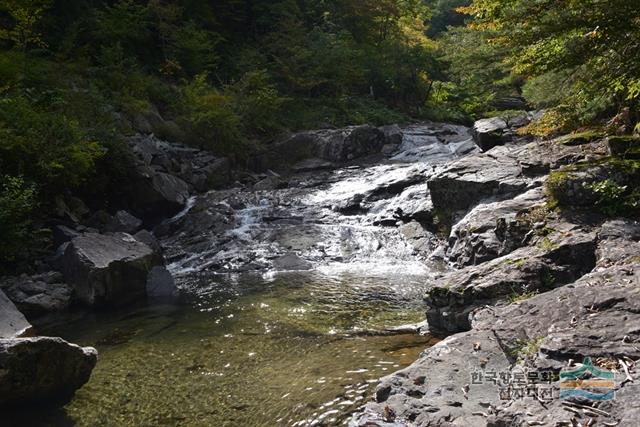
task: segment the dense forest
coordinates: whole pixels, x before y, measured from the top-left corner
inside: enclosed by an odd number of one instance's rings
[[[291,130],[365,123],[382,124],[424,119],[469,123],[477,118],[526,109],[546,109],[543,117],[526,131],[545,136],[587,127],[613,126],[615,132],[632,133],[637,120],[640,95],[640,4],[626,0],[472,0],[233,0],[212,2],[201,0],[0,0],[0,200],[0,263],[13,263],[44,238],[38,218],[55,207],[57,199],[73,194],[107,195],[126,178],[128,161],[123,138],[146,129],[165,139],[195,145],[239,160],[281,133]]]

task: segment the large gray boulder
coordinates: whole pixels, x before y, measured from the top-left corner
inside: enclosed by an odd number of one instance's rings
[[[503,145],[508,142],[512,141],[516,139],[516,130],[528,124],[538,113],[532,112],[528,113],[523,111],[514,115],[506,115],[502,117],[497,117],[482,119],[475,122],[472,131],[473,138],[476,143],[483,151],[487,151],[499,145]]]
[[[163,264],[162,258],[155,253],[149,246],[124,233],[118,233],[111,235],[104,235],[89,233],[73,239],[68,245],[61,260],[61,268],[67,283],[74,288],[76,298],[85,304],[94,306],[126,304],[144,298],[146,293],[147,276],[152,267]]]
[[[136,233],[141,227],[143,222],[138,218],[126,211],[120,210],[113,215],[105,226],[104,231],[109,232],[122,232],[130,234]]]
[[[265,166],[280,168],[289,166],[306,159],[317,158],[332,162],[346,162],[374,154],[379,154],[387,140],[383,131],[372,126],[364,125],[337,129],[328,129],[296,133],[270,147]]]
[[[482,119],[475,122],[472,131],[474,139],[478,146],[484,151],[486,151],[498,145],[503,145],[507,140],[508,123],[502,118],[498,117],[493,117],[495,118]]]
[[[75,391],[88,381],[97,360],[97,351],[89,346],[84,348],[68,343],[60,338],[40,337],[34,338],[0,339],[0,405],[22,404],[30,402],[45,401],[49,403],[53,401],[64,404],[71,398]]]
[[[30,334],[32,327],[21,312],[16,307],[10,299],[0,290],[0,338],[14,338],[24,336]]]
[[[136,180],[132,182],[128,192],[129,203],[133,211],[148,222],[153,223],[174,215],[184,208],[189,197],[189,186],[181,179],[173,175],[163,172],[156,172],[150,169],[146,169],[142,168]]]

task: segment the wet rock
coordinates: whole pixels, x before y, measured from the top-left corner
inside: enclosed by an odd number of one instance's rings
[[[30,334],[32,327],[21,312],[16,307],[10,299],[0,290],[0,338],[16,338]]]
[[[142,178],[135,186],[131,204],[134,210],[139,213],[144,217],[148,218],[150,222],[169,217],[179,212],[186,204],[189,194],[188,185],[178,177],[160,172],[151,174],[150,178]]]
[[[152,233],[147,230],[142,230],[133,235],[136,240],[148,246],[158,255],[162,255],[162,248],[160,243],[153,233]]]
[[[72,397],[76,390],[86,383],[89,379],[97,360],[97,351],[90,347],[80,347],[69,343],[59,338],[37,337],[33,338],[0,339],[0,401],[0,405],[24,404],[34,402],[48,402],[54,401],[60,404],[64,404]]]
[[[270,176],[265,178],[254,184],[253,189],[256,191],[267,191],[274,190],[278,188],[283,185],[283,181],[279,177],[275,176]]]
[[[428,180],[428,186],[434,207],[444,212],[453,212],[466,210],[484,199],[495,197],[504,197],[525,191],[530,182],[522,176],[522,169],[510,151],[501,146],[502,150],[497,152],[493,151],[491,156],[485,154],[468,156],[450,164],[443,170]]]
[[[120,210],[108,221],[104,228],[104,231],[109,232],[122,232],[130,234],[134,234],[139,230],[142,225],[142,221],[124,210]]]
[[[291,169],[295,172],[308,172],[322,170],[330,170],[335,168],[337,166],[333,163],[322,159],[315,158],[311,158],[299,162],[295,164]]]
[[[68,244],[61,261],[65,281],[74,288],[76,297],[85,304],[95,306],[126,304],[145,297],[146,291],[147,276],[152,267],[162,264],[162,259],[158,257],[150,247],[138,241],[128,234],[118,233],[111,235],[101,235],[93,233],[88,233],[74,239]]]
[[[293,271],[310,270],[314,266],[309,262],[292,253],[289,253],[274,260],[273,265],[276,270]]]
[[[595,264],[596,237],[594,233],[586,233],[575,230],[566,232],[559,232],[538,239],[536,246],[523,247],[504,257],[448,274],[434,287],[428,291],[426,300],[428,307],[427,316],[432,332],[448,334],[470,329],[470,313],[482,306],[489,305],[525,294],[547,291],[556,287],[571,283],[594,268]]]
[[[417,221],[412,221],[399,227],[399,231],[407,241],[413,248],[416,253],[421,254],[428,254],[435,248],[437,240],[434,235]]]
[[[484,199],[503,200],[517,195],[540,184],[539,180],[551,171],[566,165],[582,161],[589,157],[593,159],[606,155],[606,149],[601,142],[594,142],[583,146],[575,147],[558,144],[554,141],[536,142],[523,145],[512,145],[497,147],[485,153],[472,154],[449,164],[429,179],[428,184],[434,206],[442,216],[451,217],[455,212],[468,210]]]
[[[537,209],[543,211],[546,204],[543,187],[537,187],[512,199],[498,202],[479,204],[474,208],[459,222],[452,228],[449,240],[449,250],[447,254],[449,260],[458,266],[476,265],[507,254],[518,248],[527,245],[526,239],[533,227],[533,223],[522,215]]]
[[[227,158],[218,158],[208,152],[176,144],[171,144],[151,136],[143,136],[139,135],[129,139],[128,144],[134,154],[135,162],[135,173],[131,183],[124,191],[128,203],[135,214],[140,216],[148,222],[154,223],[178,213],[185,205],[190,190],[203,192],[213,188],[217,188],[229,182],[231,164]]]
[[[12,277],[3,279],[0,287],[27,318],[32,319],[52,313],[61,312],[67,310],[71,303],[72,293],[72,289],[63,282],[63,278],[61,274],[57,272],[48,272],[39,275],[29,276],[25,274],[19,277]]]
[[[341,200],[335,203],[332,207],[333,211],[339,212],[343,214],[357,214],[363,212],[365,209],[362,204],[365,199],[365,194],[356,194],[348,198]]]
[[[380,129],[383,133],[385,138],[385,144],[392,146],[399,146],[403,141],[403,132],[401,128],[396,124],[392,124],[394,125],[389,125],[381,127]]]
[[[429,194],[428,188],[426,184],[417,184],[409,187],[405,189],[397,196],[390,200],[383,200],[375,204],[370,212],[375,214],[374,224],[381,223],[388,220],[408,222],[415,221],[427,224],[433,224],[434,207]]]
[[[149,272],[147,278],[146,293],[149,298],[156,299],[172,299],[178,296],[178,291],[173,277],[169,271],[163,266],[154,266]]]

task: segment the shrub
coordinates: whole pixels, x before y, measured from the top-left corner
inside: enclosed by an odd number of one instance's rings
[[[101,154],[100,146],[95,142],[90,140],[77,121],[58,112],[41,108],[40,103],[22,95],[0,97],[0,168],[6,173],[16,176],[21,175],[40,186],[48,194],[61,192],[65,189],[75,187],[80,184],[93,168],[94,162]],[[44,93],[39,100],[50,107],[61,101],[55,93]]]
[[[0,239],[2,243],[0,247],[0,266],[15,261],[28,253],[32,242],[32,233],[31,220],[32,214],[37,206],[35,185],[28,183],[22,177],[2,176],[0,186]]]

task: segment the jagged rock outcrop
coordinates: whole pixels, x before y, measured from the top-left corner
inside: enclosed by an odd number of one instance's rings
[[[553,140],[519,145],[497,147],[485,153],[472,154],[449,164],[428,180],[428,186],[435,209],[445,216],[451,218],[455,212],[466,211],[485,199],[502,200],[513,197],[531,188],[539,186],[539,179],[562,166],[578,162],[588,158],[593,159],[607,155],[603,141],[596,141],[576,147],[559,144]]]
[[[459,267],[479,264],[507,254],[527,244],[527,239],[535,228],[545,227],[544,218],[536,218],[536,209],[544,217],[546,201],[543,187],[537,187],[512,199],[490,203],[483,203],[476,206],[460,221],[452,227],[449,239],[448,259]]]
[[[73,287],[77,299],[85,304],[93,306],[116,305],[126,304],[144,298],[146,294],[147,277],[153,266],[163,265],[163,260],[147,245],[124,233],[117,233],[110,235],[103,235],[92,233],[87,233],[73,239],[68,245],[60,262],[62,271],[66,282]]]
[[[76,390],[86,383],[89,379],[97,360],[97,351],[90,347],[81,347],[68,343],[60,338],[40,337],[33,338],[0,339],[0,406],[47,401],[48,404],[54,401],[60,404],[64,404],[72,397]]]
[[[566,231],[560,231],[544,236],[540,236],[529,246],[518,249],[506,256],[458,271],[453,272],[440,279],[438,283],[428,291],[426,301],[428,306],[427,317],[431,331],[448,334],[468,330],[470,326],[470,314],[478,308],[522,295],[546,291],[574,281],[595,267],[596,234],[582,232],[576,227],[567,226]]]
[[[123,190],[127,203],[135,214],[139,215],[148,223],[154,224],[179,212],[186,204],[191,191],[201,192],[224,185],[230,181],[230,161],[226,158],[217,158],[208,152],[176,144],[171,144],[151,136],[138,135],[127,140],[134,155],[135,173],[129,186]]]

